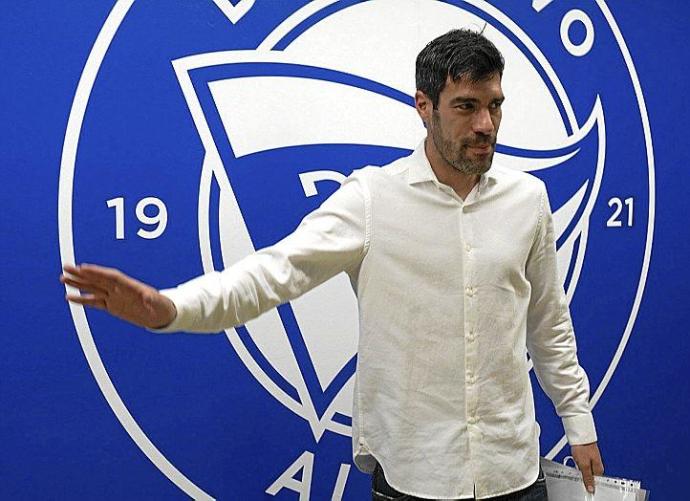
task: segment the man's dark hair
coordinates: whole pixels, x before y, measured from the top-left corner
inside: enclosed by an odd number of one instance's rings
[[[445,85],[448,75],[455,81],[463,77],[474,83],[488,78],[495,73],[502,75],[504,68],[504,59],[496,47],[482,33],[468,29],[454,29],[429,42],[418,55],[416,61],[416,87],[431,99],[435,110],[438,106],[439,96]]]

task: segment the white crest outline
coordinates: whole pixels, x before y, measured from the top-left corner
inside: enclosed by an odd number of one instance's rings
[[[79,79],[68,118],[60,163],[58,191],[58,230],[59,246],[62,265],[75,263],[75,256],[72,227],[73,184],[78,146],[86,109],[100,68],[115,35],[135,0],[117,0],[107,17],[90,51]],[[78,337],[88,364],[101,391],[115,415],[134,442],[157,468],[172,482],[193,499],[213,499],[183,474],[158,450],[131,415],[109,377],[94,341],[84,308],[80,305],[70,304],[70,310]],[[613,33],[621,52],[634,89],[639,109],[644,137],[647,162],[649,193],[646,242],[640,277],[632,308],[621,341],[605,374],[591,399],[592,406],[596,405],[613,375],[627,344],[638,313],[648,275],[654,232],[654,221],[656,200],[655,185],[655,162],[649,117],[640,81],[631,55],[624,38],[605,0],[595,0]],[[564,435],[548,454],[551,458],[565,445],[566,439]],[[332,3],[336,0],[315,0],[311,4]],[[66,285],[66,291],[72,293],[77,291]]]

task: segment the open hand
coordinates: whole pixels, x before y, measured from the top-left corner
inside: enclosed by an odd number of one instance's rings
[[[71,302],[105,310],[114,316],[140,326],[150,328],[159,328],[168,325],[176,316],[176,309],[171,300],[158,292],[155,288],[134,279],[115,269],[89,264],[83,264],[75,266],[67,265],[63,267],[64,273],[59,277],[62,283],[79,289],[83,294],[66,294],[66,299]]]
[[[588,492],[594,493],[595,489],[594,482],[594,475],[602,476],[604,472],[604,468],[599,450],[596,442],[580,445],[571,445],[571,454],[578,468],[582,475],[585,486]]]

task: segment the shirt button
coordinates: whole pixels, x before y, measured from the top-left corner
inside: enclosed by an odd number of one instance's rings
[[[478,422],[478,418],[475,416],[470,416],[468,419],[468,423],[471,424],[477,424]]]
[[[466,287],[466,292],[467,296],[472,297],[474,294],[474,288],[470,286]]]
[[[470,252],[472,248],[470,244],[468,243],[466,243],[465,248],[466,251],[469,252]]]

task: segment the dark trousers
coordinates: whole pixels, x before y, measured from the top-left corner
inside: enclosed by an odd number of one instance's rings
[[[382,468],[377,463],[372,479],[372,501],[431,501],[398,492],[389,485],[386,480]],[[538,478],[533,484],[519,491],[505,495],[484,499],[495,501],[548,501],[546,481],[543,471],[540,466]]]

